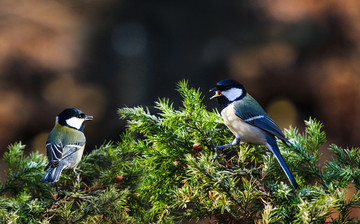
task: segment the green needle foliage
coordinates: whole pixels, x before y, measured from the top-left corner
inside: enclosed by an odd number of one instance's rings
[[[351,217],[351,210],[360,206],[360,152],[358,148],[346,149],[330,144],[329,149],[333,154],[333,158],[321,166],[319,150],[325,143],[326,137],[322,129],[322,124],[314,119],[305,120],[306,129],[302,134],[295,128],[291,127],[284,133],[291,142],[290,148],[278,141],[283,156],[300,185],[300,189],[296,190],[292,187],[273,155],[262,146],[243,144],[219,151],[219,157],[214,160],[214,150],[211,140],[220,145],[231,142],[234,137],[223,123],[222,118],[216,110],[208,111],[202,103],[203,97],[200,91],[189,87],[186,81],[181,81],[177,89],[183,98],[182,107],[175,108],[169,99],[159,99],[155,104],[156,114],[152,114],[148,108],[140,107],[118,109],[121,119],[128,119],[128,128],[118,143],[107,142],[83,157],[79,167],[81,183],[77,184],[72,171],[64,171],[59,183],[59,193],[49,184],[40,182],[46,162],[46,157],[35,152],[25,157],[23,150],[25,146],[19,143],[9,146],[8,152],[4,154],[3,160],[8,166],[7,179],[0,185],[0,223],[181,223],[205,220],[212,223],[359,223],[359,220]]]

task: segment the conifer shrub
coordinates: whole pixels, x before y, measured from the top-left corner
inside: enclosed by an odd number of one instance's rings
[[[334,157],[320,166],[319,148],[326,142],[326,136],[322,129],[323,125],[315,119],[305,121],[306,129],[302,134],[293,126],[284,132],[291,143],[290,148],[278,141],[283,156],[298,182],[300,187],[297,191],[292,187],[273,155],[261,145],[241,144],[219,152],[219,157],[214,160],[214,150],[211,140],[218,144],[224,144],[232,141],[233,136],[224,124],[217,110],[209,111],[202,103],[203,97],[199,89],[190,88],[185,80],[178,84],[177,90],[183,99],[181,108],[175,108],[169,99],[159,99],[154,106],[158,113],[153,114],[145,107],[122,108],[118,111],[120,118],[128,120],[127,132],[123,133],[119,142],[105,141],[103,145],[85,155],[79,165],[81,181],[78,185],[72,171],[65,171],[59,180],[60,191],[58,192],[49,184],[40,182],[47,162],[45,156],[35,153],[25,156],[23,151],[25,147],[21,142],[10,145],[2,160],[8,165],[7,178],[0,186],[0,223],[182,223],[190,221],[196,222],[205,219],[214,223],[359,223],[358,219],[350,217],[351,210],[360,206],[360,163],[359,148],[342,148],[333,144],[328,147]],[[355,193],[345,195],[350,189]]]

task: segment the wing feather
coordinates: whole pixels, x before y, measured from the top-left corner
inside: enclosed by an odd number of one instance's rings
[[[47,143],[46,146],[48,159],[49,161],[58,160],[62,158],[63,150],[63,146],[60,144]]]
[[[273,120],[269,117],[259,104],[250,96],[248,95],[246,100],[240,101],[236,104],[234,106],[236,116],[237,116],[241,119],[249,124],[259,128],[271,134],[272,135],[277,137],[286,143],[288,143],[288,141],[283,133]]]
[[[46,170],[50,167],[57,167],[59,163],[61,160],[66,158],[81,148],[85,145],[85,142],[79,142],[67,145],[64,146],[60,144],[56,144],[48,142],[46,145],[47,153],[47,155],[49,163],[46,167],[45,170]]]

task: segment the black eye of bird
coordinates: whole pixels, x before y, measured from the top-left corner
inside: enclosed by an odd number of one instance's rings
[[[85,114],[83,113],[82,113],[78,115],[78,118],[85,118]]]

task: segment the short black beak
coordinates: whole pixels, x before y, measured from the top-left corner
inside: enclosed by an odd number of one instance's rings
[[[85,121],[89,121],[93,120],[93,116],[87,115],[85,117]]]
[[[215,87],[211,89],[208,91],[211,92],[216,91],[216,87]]]

